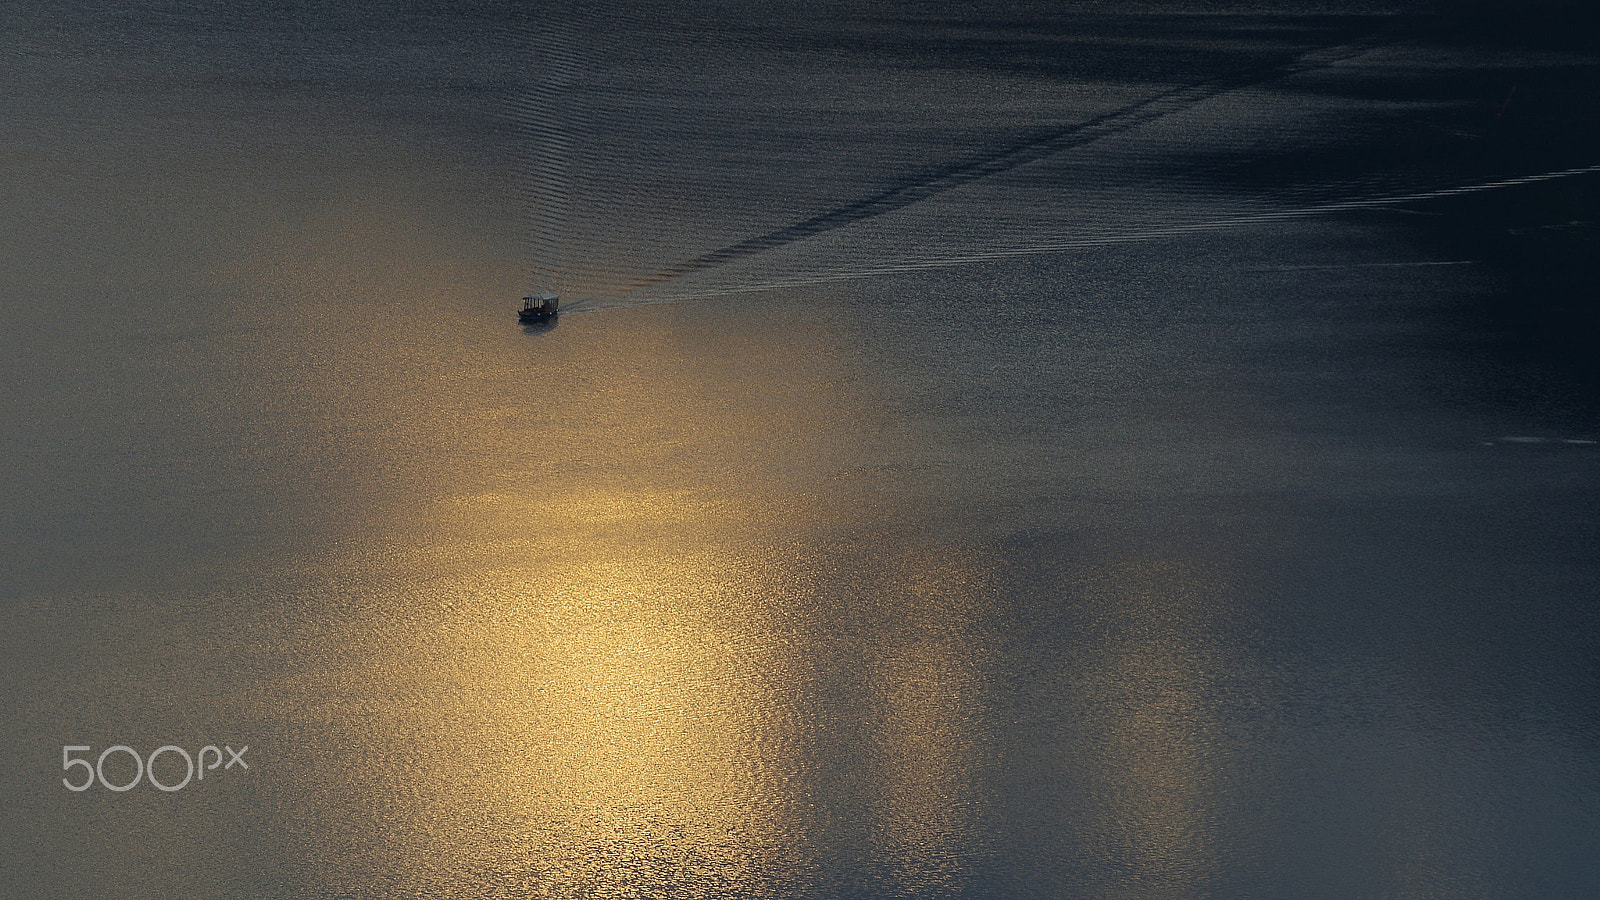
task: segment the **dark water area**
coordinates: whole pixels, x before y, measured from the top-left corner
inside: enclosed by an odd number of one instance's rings
[[[0,896],[29,898],[772,897],[1584,897],[1600,891],[1600,503],[1600,155],[1600,65],[1592,14],[1578,4],[730,4],[91,3],[0,11],[0,301],[0,748]],[[517,298],[559,289],[558,322],[519,326]]]

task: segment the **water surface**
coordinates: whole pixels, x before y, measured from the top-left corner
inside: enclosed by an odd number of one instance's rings
[[[1182,14],[1148,4],[1073,12],[1013,4],[889,10],[543,8],[80,3],[5,13],[3,331],[4,807],[0,885],[27,897],[980,897],[1583,896],[1597,889],[1596,542],[1595,198],[1595,55],[1556,31],[1378,7]],[[252,762],[173,792],[63,788],[60,748],[229,744]],[[567,309],[554,329],[516,325],[516,296],[558,286]]]

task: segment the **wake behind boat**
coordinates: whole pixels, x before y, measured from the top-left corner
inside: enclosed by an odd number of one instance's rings
[[[558,312],[559,300],[558,295],[546,293],[528,295],[523,298],[523,306],[518,312],[518,319],[525,323],[547,321],[555,318]]]

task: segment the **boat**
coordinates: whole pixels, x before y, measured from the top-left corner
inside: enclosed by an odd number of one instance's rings
[[[519,320],[523,322],[540,322],[554,319],[558,313],[559,299],[557,294],[541,293],[528,295],[523,298],[523,306],[518,312]]]

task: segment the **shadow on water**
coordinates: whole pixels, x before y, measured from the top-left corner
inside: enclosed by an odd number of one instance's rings
[[[559,316],[553,316],[543,320],[532,322],[522,323],[522,330],[524,334],[535,335],[541,335],[555,330],[559,322]]]
[[[1489,60],[1477,65],[1440,64],[1431,69],[1376,56],[1356,64],[1281,86],[1314,102],[1396,104],[1395,111],[1373,114],[1363,127],[1348,130],[1335,141],[1310,142],[1265,154],[1256,146],[1190,154],[1176,165],[1174,174],[1213,190],[1305,203],[1361,191],[1407,192],[1424,185],[1476,183],[1595,165],[1600,138],[1600,66],[1594,59],[1549,53],[1572,43],[1556,25],[1510,21],[1481,14],[1407,24],[1403,40],[1417,45],[1416,58]],[[1385,214],[1435,261],[1469,261],[1487,280],[1483,289],[1455,293],[1404,348],[1407,353],[1433,354],[1465,367],[1424,374],[1442,401],[1484,404],[1560,433],[1587,435],[1600,406],[1600,310],[1591,287],[1600,277],[1600,178],[1583,176],[1419,199]]]
[[[1600,180],[1590,175],[1559,186],[1529,185],[1515,190],[1436,201],[1430,207],[1441,214],[1431,225],[1429,238],[1452,249],[1445,252],[1472,254],[1490,266],[1491,289],[1460,310],[1465,331],[1474,338],[1473,354],[1499,375],[1487,400],[1492,404],[1524,410],[1555,427],[1592,428],[1595,414],[1600,411],[1600,303],[1596,303],[1593,286],[1600,277]]]
[[[1416,206],[1411,226],[1424,245],[1435,245],[1446,258],[1479,259],[1490,279],[1487,292],[1469,295],[1458,302],[1450,329],[1466,342],[1465,351],[1491,376],[1480,399],[1498,407],[1523,411],[1550,428],[1589,430],[1600,407],[1600,308],[1592,287],[1600,277],[1600,179],[1591,174],[1551,183],[1524,184],[1509,189],[1438,198]],[[1600,67],[1594,63],[1549,65],[1534,51],[1513,55],[1511,63],[1462,81],[1474,92],[1458,117],[1439,119],[1440,130],[1454,130],[1456,143],[1468,144],[1476,164],[1508,172],[1535,171],[1570,161],[1592,166],[1600,133],[1600,102],[1594,89],[1600,82]]]
[[[1275,81],[1298,72],[1326,67],[1362,53],[1376,38],[1368,36],[1268,63],[1250,66],[1205,79],[1166,89],[1142,100],[1068,125],[1037,131],[1018,140],[939,167],[914,174],[873,195],[850,201],[798,222],[720,248],[667,267],[623,285],[614,294],[647,287],[763,253],[892,212],[974,182],[1011,171],[1025,165],[1121,133],[1235,90]]]

